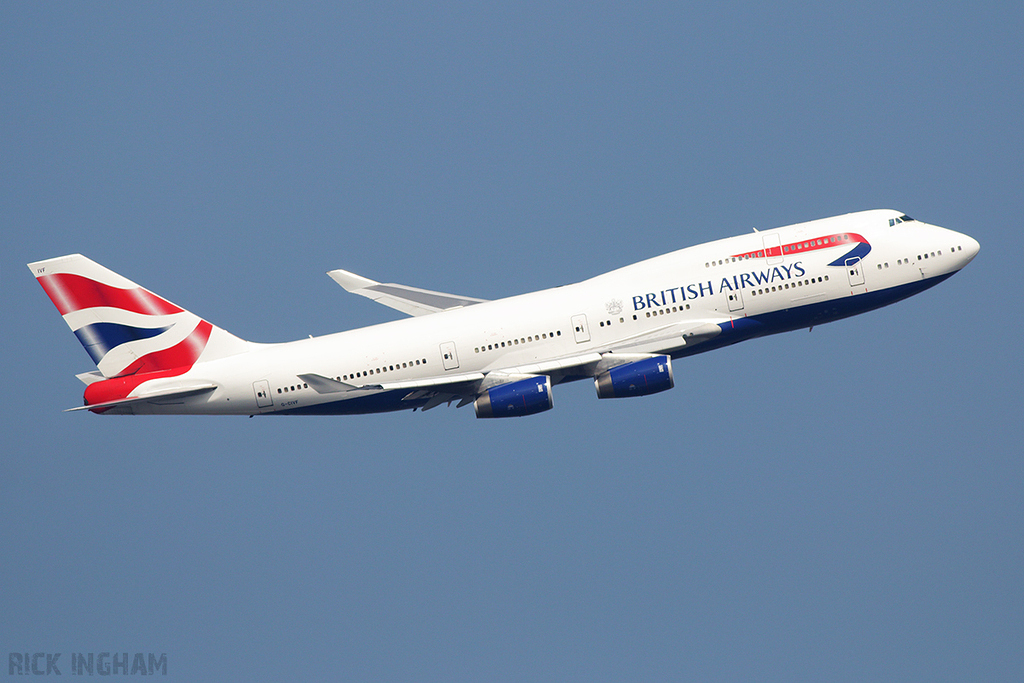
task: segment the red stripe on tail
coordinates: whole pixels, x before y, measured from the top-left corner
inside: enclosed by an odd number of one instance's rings
[[[122,289],[103,284],[79,275],[68,273],[58,273],[37,278],[49,297],[62,315],[79,310],[101,306],[117,308],[137,313],[152,315],[163,315],[181,313],[182,309],[142,288]]]
[[[183,368],[187,371],[196,361],[206,346],[212,331],[212,325],[205,321],[200,321],[196,328],[184,340],[169,348],[147,354],[138,359],[122,371],[120,375],[132,375],[179,368]]]

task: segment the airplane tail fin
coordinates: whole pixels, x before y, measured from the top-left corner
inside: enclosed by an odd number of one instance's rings
[[[185,371],[197,362],[211,360],[248,351],[248,343],[79,254],[75,254],[28,264],[30,269],[105,378],[169,370]]]

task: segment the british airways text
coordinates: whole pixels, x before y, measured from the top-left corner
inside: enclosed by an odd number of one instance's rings
[[[780,265],[767,270],[749,272],[721,278],[717,292],[731,291],[803,277],[806,272],[800,261],[789,265]],[[705,282],[695,283],[632,297],[634,311],[674,304],[680,301],[691,300],[715,294],[714,283],[711,279]]]

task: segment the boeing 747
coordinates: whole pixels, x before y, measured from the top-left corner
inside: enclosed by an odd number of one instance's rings
[[[473,404],[477,418],[526,416],[553,408],[552,385],[592,378],[598,398],[639,397],[673,388],[672,360],[763,336],[824,324],[885,306],[924,291],[958,272],[978,254],[979,242],[964,234],[918,221],[896,210],[872,210],[741,235],[674,251],[573,284],[492,301],[376,281],[339,269],[327,274],[344,289],[405,313],[409,318],[314,338],[271,344],[247,342],[79,254],[30,263],[30,269],[98,368],[78,376],[86,385],[83,405],[72,409],[107,414],[343,415]]]

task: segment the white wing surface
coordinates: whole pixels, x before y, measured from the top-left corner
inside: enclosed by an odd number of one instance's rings
[[[349,292],[363,296],[412,316],[424,315],[485,302],[487,300],[427,290],[395,283],[380,283],[344,270],[339,269],[327,272],[331,278]]]

